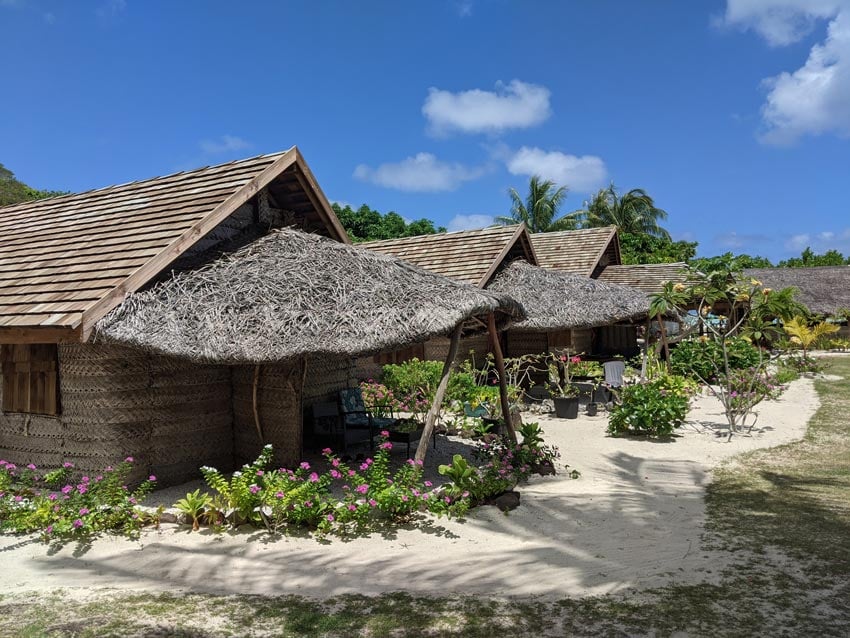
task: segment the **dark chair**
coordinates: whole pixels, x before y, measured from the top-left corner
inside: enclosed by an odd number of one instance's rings
[[[388,417],[377,417],[365,406],[360,387],[343,389],[339,391],[339,412],[345,430],[359,430],[368,431],[370,447],[374,449],[374,437],[377,432],[390,429],[399,421],[392,416]]]

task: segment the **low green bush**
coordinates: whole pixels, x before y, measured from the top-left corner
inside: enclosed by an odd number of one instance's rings
[[[715,381],[718,374],[724,372],[724,366],[722,346],[718,341],[711,337],[686,339],[680,342],[670,351],[670,367],[674,374],[693,378],[705,381]],[[746,339],[734,337],[727,339],[727,350],[730,370],[745,369],[757,366],[763,358],[761,352]]]
[[[608,431],[611,435],[634,434],[642,434],[654,436],[668,436],[685,421],[689,407],[689,399],[692,393],[692,384],[682,376],[668,375],[655,378],[646,382],[622,388],[620,392],[620,403],[615,405],[610,412]]]

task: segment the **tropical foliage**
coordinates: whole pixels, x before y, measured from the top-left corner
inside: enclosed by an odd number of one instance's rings
[[[497,223],[505,225],[525,223],[531,233],[578,229],[577,219],[574,214],[559,215],[559,210],[568,193],[567,187],[563,186],[557,187],[552,180],[543,180],[537,175],[530,177],[528,195],[523,199],[514,187],[508,190],[512,205],[509,216],[500,216],[495,219]]]
[[[355,210],[349,205],[342,206],[333,202],[332,208],[351,239],[355,242],[390,239],[446,232],[446,228],[435,226],[434,222],[425,218],[408,222],[400,215],[395,212],[381,213],[364,204]]]
[[[802,316],[796,316],[784,324],[784,329],[793,343],[798,344],[802,351],[803,359],[807,358],[807,354],[809,349],[822,338],[829,334],[833,334],[839,331],[839,326],[831,323],[821,322],[810,326]]]
[[[614,225],[622,232],[638,235],[647,235],[670,240],[669,233],[659,225],[659,222],[667,219],[667,212],[656,206],[652,197],[644,190],[639,188],[633,189],[621,195],[612,182],[607,188],[599,190],[590,201],[585,202],[585,209],[579,212],[584,227],[598,227]]]
[[[41,190],[35,189],[17,180],[12,172],[0,162],[0,206],[57,196],[66,193],[58,191]]]

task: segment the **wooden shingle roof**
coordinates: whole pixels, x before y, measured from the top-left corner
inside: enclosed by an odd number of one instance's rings
[[[520,257],[533,264],[537,263],[529,235],[524,224],[508,226],[501,226],[476,230],[418,236],[399,239],[368,242],[361,244],[365,248],[396,257],[430,271],[450,278],[481,287],[485,286],[504,263],[515,257]]]
[[[96,321],[123,300],[125,295],[143,286],[262,189],[281,209],[341,241],[349,241],[296,147],[288,151],[81,193],[8,206],[0,208],[0,342],[47,342],[84,340]]]
[[[619,263],[619,244],[617,240],[617,229],[614,225],[606,227],[542,233],[535,233],[531,235],[533,245],[541,267],[559,270],[587,276],[593,276],[602,257],[613,249],[615,253],[615,263]]]
[[[655,294],[661,292],[664,282],[685,283],[687,278],[684,272],[688,267],[683,261],[674,263],[623,265],[609,265],[602,272],[599,279],[612,283],[630,286],[651,294]]]

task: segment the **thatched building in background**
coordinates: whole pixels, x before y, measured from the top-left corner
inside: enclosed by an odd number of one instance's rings
[[[91,472],[128,455],[137,457],[139,474],[155,473],[165,484],[185,480],[204,463],[227,469],[256,455],[262,441],[276,444],[281,462],[294,463],[301,455],[303,386],[308,353],[347,355],[402,345],[448,331],[471,315],[501,308],[509,314],[520,310],[490,294],[343,245],[347,237],[297,149],[110,188],[0,208],[0,408],[0,457],[54,468],[67,460]],[[327,237],[324,241],[285,230],[266,237],[272,229],[290,226]]]
[[[744,271],[744,276],[761,281],[765,286],[774,289],[793,287],[799,290],[795,298],[802,303],[813,313],[825,315],[835,315],[842,311],[850,311],[850,266],[823,266],[821,267],[791,268],[771,268],[749,269]],[[846,336],[848,332],[845,326],[841,336]]]

